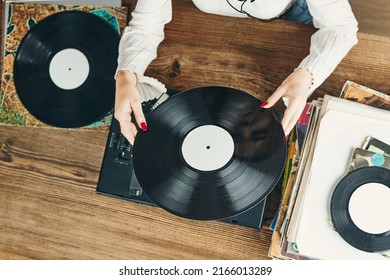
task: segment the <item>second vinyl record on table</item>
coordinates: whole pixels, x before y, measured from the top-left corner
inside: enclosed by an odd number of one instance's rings
[[[206,87],[194,89],[177,94],[166,101],[147,117],[148,131],[138,133],[134,144],[133,155],[135,173],[143,189],[154,202],[169,212],[187,218],[205,220],[221,219],[238,214],[252,207],[265,198],[277,183],[282,174],[286,157],[286,143],[283,130],[272,110],[259,109],[260,101],[251,95],[236,89],[220,87]]]
[[[60,127],[78,127],[90,124],[98,120],[106,114],[113,108],[115,91],[115,82],[114,77],[118,52],[119,34],[104,20],[92,14],[79,11],[68,11],[57,13],[47,17],[36,24],[24,37],[19,47],[15,58],[14,69],[14,80],[17,93],[22,103],[31,114],[44,123]]]
[[[335,188],[331,198],[330,208],[333,226],[343,239],[352,246],[360,250],[371,253],[384,252],[390,250],[390,220],[388,211],[390,199],[390,170],[382,167],[372,166],[365,166],[352,171],[342,178]]]

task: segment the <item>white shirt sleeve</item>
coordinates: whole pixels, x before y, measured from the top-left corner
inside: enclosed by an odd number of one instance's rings
[[[165,86],[156,79],[149,77],[143,75],[149,64],[157,57],[157,48],[164,38],[164,28],[165,24],[171,21],[172,15],[172,5],[171,0],[139,0],[132,14],[132,18],[123,33],[119,45],[118,64],[116,73],[122,70],[126,70],[136,73],[138,80],[138,88],[142,102],[159,97],[162,93],[166,92]]]
[[[312,73],[313,83],[309,91],[310,94],[323,83],[353,46],[357,43],[357,36],[358,24],[347,0],[307,0],[308,5],[310,12],[313,16],[314,26],[319,29],[311,38],[310,54],[301,62],[298,68],[304,68],[308,70]],[[119,47],[118,64],[117,72],[124,69],[131,71],[136,73],[139,79],[139,84],[146,83],[152,88],[156,88],[160,91],[165,89],[165,86],[156,80],[143,76],[146,69],[153,59],[157,58],[157,47],[164,38],[164,26],[172,19],[172,5],[171,0],[139,0],[132,14],[132,19],[129,24],[125,29],[121,39]]]
[[[158,46],[164,38],[164,26],[172,19],[172,9],[171,0],[143,0],[137,1],[137,5],[132,13],[132,18],[122,35],[119,46],[118,65],[117,71],[124,69],[137,73],[139,75],[143,75],[147,67],[157,56],[157,48]]]
[[[347,0],[307,0],[309,10],[313,17],[314,26],[320,29],[312,35],[311,40],[310,53],[300,64],[298,68],[304,68],[308,70],[312,73],[313,83],[309,91],[310,94],[323,83],[326,78],[330,75],[349,51],[358,42],[357,38],[358,24]]]

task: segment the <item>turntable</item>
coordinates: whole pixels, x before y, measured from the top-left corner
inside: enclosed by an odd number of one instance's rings
[[[278,183],[283,171],[286,154],[286,144],[283,131],[278,120],[281,116],[269,110],[263,110],[258,107],[259,100],[250,95],[235,89],[216,87],[194,89],[177,94],[173,91],[168,91],[169,99],[163,103],[155,100],[142,103],[149,128],[147,133],[139,132],[133,147],[121,134],[119,123],[113,118],[108,137],[96,193],[160,207],[176,215],[186,218],[201,220],[218,220],[252,228],[260,229],[262,225],[267,196]],[[242,121],[255,128],[244,133],[254,138],[261,146],[251,146],[242,133],[237,130],[237,125],[242,127]],[[217,153],[212,155],[216,160],[206,163],[207,166],[198,165],[203,152],[193,150],[205,148],[204,153]],[[206,137],[212,134],[216,137]]]

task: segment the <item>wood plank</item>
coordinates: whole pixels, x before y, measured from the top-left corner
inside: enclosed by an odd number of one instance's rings
[[[232,259],[266,259],[271,230],[259,231],[217,221],[202,222],[177,217],[157,207],[142,205],[96,194],[95,190],[107,134],[103,132],[6,126],[0,126],[0,259]],[[268,223],[273,216],[268,216]]]
[[[349,0],[351,6],[354,13],[359,24],[359,28],[360,32],[390,37],[390,2],[387,0],[373,0],[369,1],[363,0]]]

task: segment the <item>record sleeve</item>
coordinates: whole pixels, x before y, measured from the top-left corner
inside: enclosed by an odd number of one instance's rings
[[[362,146],[363,149],[373,152],[383,155],[390,156],[390,145],[387,144],[373,137],[370,136],[366,138]]]
[[[390,157],[386,155],[371,151],[359,148],[356,148],[353,153],[350,165],[349,167],[349,171],[355,170],[364,167],[375,166],[390,169]]]
[[[386,110],[390,110],[390,96],[372,89],[367,87],[351,81],[347,81],[344,85],[340,95],[340,97],[349,100],[357,102]]]

